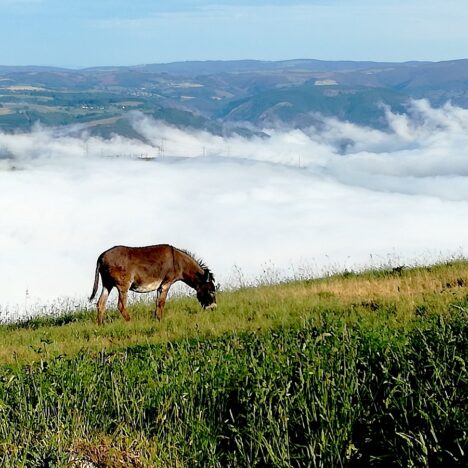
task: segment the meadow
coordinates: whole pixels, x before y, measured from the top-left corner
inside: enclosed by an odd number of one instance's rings
[[[94,312],[66,312],[50,316],[40,316],[0,326],[0,466],[181,466],[466,466],[468,446],[468,296],[468,261],[457,260],[426,267],[404,268],[383,268],[358,273],[346,272],[321,278],[247,287],[218,293],[218,309],[203,312],[194,298],[182,297],[168,301],[162,323],[152,319],[153,305],[143,302],[130,307],[131,322],[125,323],[116,311],[109,312],[105,326],[97,327]]]

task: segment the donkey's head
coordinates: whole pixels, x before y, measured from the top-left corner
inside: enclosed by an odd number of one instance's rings
[[[195,289],[197,293],[197,298],[201,305],[205,309],[212,309],[217,307],[216,298],[215,292],[216,290],[214,282],[215,281],[214,277],[212,273],[208,268],[204,268],[202,273],[197,274],[198,283]]]

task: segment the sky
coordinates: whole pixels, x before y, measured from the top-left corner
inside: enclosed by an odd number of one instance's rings
[[[166,242],[194,252],[211,268],[222,288],[260,281],[319,276],[343,270],[371,267],[426,264],[468,254],[468,111],[448,104],[435,110],[425,100],[413,102],[405,115],[386,112],[391,131],[382,131],[325,118],[318,126],[302,130],[263,129],[269,137],[222,137],[205,132],[177,129],[138,113],[129,114],[130,122],[146,143],[117,136],[105,140],[82,133],[75,128],[45,128],[37,126],[28,134],[0,134],[0,148],[11,157],[0,159],[0,285],[0,320],[22,313],[37,313],[57,303],[63,312],[66,304],[85,305],[92,289],[97,255],[116,244],[139,246]],[[165,155],[161,159],[156,147],[164,140]],[[137,158],[142,154],[156,158],[148,161]],[[342,140],[349,142],[344,154]]]
[[[433,61],[468,58],[468,30],[466,26],[468,7],[466,0],[303,0],[220,0],[177,0],[165,1],[143,0],[79,0],[0,0],[0,65],[45,65],[77,68],[104,65],[130,65],[191,60],[221,60],[244,59],[278,60],[300,58],[310,58],[326,60],[365,60],[388,61],[429,60]]]

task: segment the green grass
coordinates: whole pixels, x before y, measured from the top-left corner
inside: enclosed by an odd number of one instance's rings
[[[396,329],[410,326],[415,316],[422,314],[450,314],[450,304],[464,299],[468,282],[468,263],[461,261],[420,268],[397,270],[376,270],[358,274],[349,272],[315,280],[298,281],[275,285],[268,285],[218,293],[219,307],[214,311],[203,311],[194,298],[175,298],[167,302],[163,322],[158,322],[152,318],[154,303],[139,303],[130,307],[131,322],[126,323],[115,310],[107,314],[107,324],[101,328],[96,325],[95,312],[71,312],[46,316],[40,316],[9,325],[0,326],[0,364],[28,363],[60,356],[71,357],[82,351],[118,350],[131,346],[164,343],[189,338],[213,338],[228,333],[237,333],[245,331],[266,331],[277,327],[306,323],[320,323],[321,314],[328,311],[350,324],[357,320],[367,322],[369,327],[384,325]]]
[[[468,377],[466,368],[468,345],[467,262],[459,261],[426,268],[383,270],[337,275],[328,278],[243,289],[219,294],[217,311],[201,311],[193,298],[175,298],[168,302],[165,317],[160,323],[151,319],[152,306],[138,303],[131,308],[132,322],[126,323],[114,310],[105,326],[97,327],[90,312],[36,318],[0,327],[2,344],[0,374],[0,466],[66,466],[84,459],[100,466],[360,466],[378,465],[413,466],[427,465],[464,466],[468,447]]]

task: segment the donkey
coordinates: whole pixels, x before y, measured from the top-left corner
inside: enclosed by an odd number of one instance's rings
[[[176,248],[167,244],[142,247],[136,247],[116,246],[102,253],[97,260],[94,285],[90,300],[94,298],[98,288],[100,274],[102,282],[102,291],[97,304],[97,321],[99,325],[103,324],[107,299],[113,287],[117,288],[119,296],[118,301],[118,309],[126,321],[131,319],[126,309],[128,290],[143,293],[157,290],[156,308],[154,314],[157,319],[161,321],[168,291],[175,282],[182,281],[192,288],[196,290],[198,300],[203,308],[210,309],[217,307],[215,292],[214,275],[206,265],[201,260],[197,260],[190,252]]]

